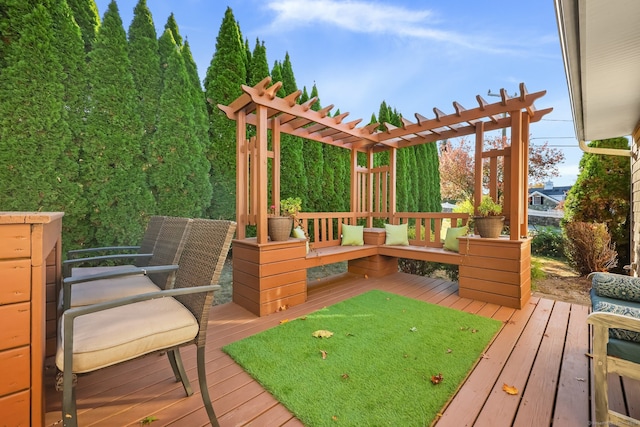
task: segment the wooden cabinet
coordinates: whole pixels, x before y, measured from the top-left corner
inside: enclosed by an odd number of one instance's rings
[[[0,212],[0,324],[4,325],[0,330],[0,408],[3,426],[42,426],[44,419],[44,400],[43,379],[46,350],[47,318],[47,284],[59,286],[61,274],[61,228],[63,213],[29,212]]]

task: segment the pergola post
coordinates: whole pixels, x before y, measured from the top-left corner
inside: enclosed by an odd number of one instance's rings
[[[257,232],[257,240],[258,244],[267,243],[268,239],[267,219],[268,213],[268,191],[267,144],[268,126],[267,107],[258,105],[256,109],[256,157],[252,159],[255,163],[256,179],[257,188],[251,190],[257,192],[255,200],[257,205],[252,208],[256,214]]]
[[[523,218],[524,210],[524,205],[527,199],[524,196],[524,187],[528,178],[523,176],[525,157],[525,148],[523,143],[522,126],[522,114],[519,110],[511,112],[511,149],[510,164],[511,162],[509,181],[506,181],[510,188],[509,212],[510,216],[510,236],[511,240],[518,240],[522,234],[522,224],[527,221]]]
[[[484,122],[478,122],[475,127],[475,150],[474,169],[475,167],[474,175],[475,179],[474,184],[474,204],[475,212],[477,215],[477,209],[480,203],[482,195],[483,158],[484,130]]]
[[[397,149],[393,146],[389,151],[389,187],[388,206],[389,218],[390,220],[395,217],[396,211],[397,192],[396,188],[397,178]]]
[[[235,113],[236,127],[236,220],[238,225],[236,231],[236,235],[238,239],[242,239],[246,238],[246,226],[248,221],[249,199],[249,191],[248,150],[248,142],[246,136],[246,116],[243,110]]]
[[[358,169],[357,160],[357,150],[353,149],[350,152],[350,190],[350,212],[358,212],[358,200],[359,202],[358,193],[358,180],[357,167]]]

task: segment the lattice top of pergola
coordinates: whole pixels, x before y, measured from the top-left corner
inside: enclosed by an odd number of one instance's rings
[[[271,84],[271,78],[267,77],[253,87],[243,85],[242,89],[244,93],[228,106],[217,105],[232,121],[240,110],[244,110],[247,124],[256,125],[256,105],[266,106],[268,119],[278,118],[281,132],[348,149],[382,151],[391,147],[398,148],[475,134],[478,124],[483,123],[484,131],[489,131],[511,127],[511,112],[527,111],[530,123],[536,122],[553,109],[536,110],[534,104],[535,100],[545,95],[546,91],[528,93],[524,84],[520,83],[520,95],[516,97],[509,97],[505,89],[500,89],[501,99],[495,103],[488,103],[480,95],[476,96],[478,106],[468,110],[457,102],[453,102],[455,113],[447,114],[437,108],[433,108],[435,118],[429,118],[415,113],[416,123],[403,118],[403,127],[396,127],[388,123],[384,123],[385,131],[379,131],[379,123],[374,123],[359,127],[362,119],[345,122],[348,112],[333,116],[329,113],[334,106],[330,105],[317,111],[310,108],[319,100],[315,97],[302,104],[296,103],[301,94],[299,90],[283,98],[276,95],[283,83]]]

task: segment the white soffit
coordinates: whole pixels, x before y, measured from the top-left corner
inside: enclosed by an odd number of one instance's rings
[[[640,0],[556,0],[560,36],[567,74],[576,129],[578,139],[586,141],[631,135],[640,120]]]

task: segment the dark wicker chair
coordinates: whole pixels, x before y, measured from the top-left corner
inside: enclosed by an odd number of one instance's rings
[[[62,372],[62,387],[63,391],[62,414],[64,426],[78,426],[73,375],[89,372],[129,360],[156,351],[167,351],[176,381],[181,381],[187,395],[193,394],[180,357],[179,347],[194,343],[197,348],[197,371],[203,401],[212,426],[219,426],[210,398],[206,381],[205,355],[206,330],[214,292],[221,287],[217,286],[236,226],[235,222],[228,221],[195,219],[192,225],[177,269],[174,288],[120,299],[98,304],[70,309],[64,312],[55,363]],[[169,272],[177,266],[167,266]]]
[[[70,262],[65,264],[63,268],[63,275],[66,277],[71,275],[71,267],[80,263],[91,263],[93,264],[109,260],[134,259],[134,266],[145,266],[151,257],[166,216],[151,216],[149,220],[143,237],[139,245],[125,246],[116,246],[89,248],[80,249],[67,251],[67,260],[84,259],[80,262]],[[90,254],[104,254],[99,256]]]
[[[158,290],[171,288],[174,276],[171,272],[153,273],[154,269],[146,268],[146,275],[141,275],[134,265],[120,266],[73,268],[71,276],[63,278],[62,301],[62,309],[98,303],[124,297]],[[156,241],[152,255],[144,267],[149,267],[178,264],[191,224],[192,220],[187,218],[165,217]],[[77,262],[81,262],[85,259],[76,259],[64,262],[69,266]]]

